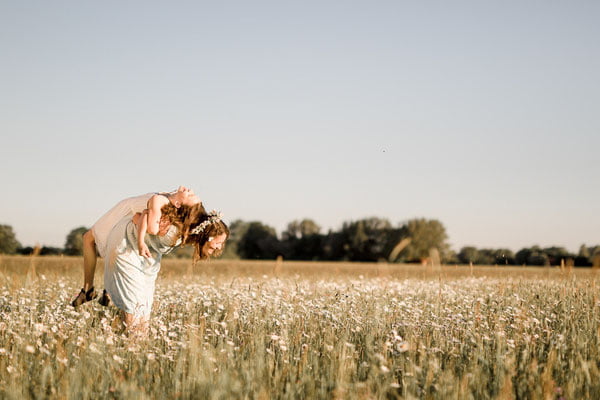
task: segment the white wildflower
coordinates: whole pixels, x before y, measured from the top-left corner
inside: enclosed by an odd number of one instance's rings
[[[410,348],[409,343],[405,341],[401,342],[396,344],[396,350],[402,353],[408,351]]]
[[[89,346],[89,350],[93,353],[98,354],[102,354],[102,353],[98,348],[95,343],[91,343]]]

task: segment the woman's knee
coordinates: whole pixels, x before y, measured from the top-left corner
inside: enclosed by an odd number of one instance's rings
[[[83,241],[84,243],[89,245],[90,244],[94,245],[95,243],[95,238],[93,233],[91,229],[90,229],[83,234]]]

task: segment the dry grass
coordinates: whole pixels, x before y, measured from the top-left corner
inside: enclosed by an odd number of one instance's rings
[[[384,264],[214,261],[192,270],[186,260],[165,260],[158,282],[150,337],[141,341],[122,336],[111,327],[114,311],[91,303],[74,312],[67,303],[78,291],[81,279],[81,258],[55,258],[1,257],[0,268],[0,398],[122,398],[295,399],[492,398],[600,398],[599,345],[600,332],[599,297],[595,271],[590,269],[418,266]],[[97,278],[101,286],[101,266]]]

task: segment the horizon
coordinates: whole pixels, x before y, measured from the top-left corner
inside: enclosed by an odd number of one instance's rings
[[[521,246],[517,248],[513,248],[494,246],[478,246],[471,244],[465,244],[459,247],[453,246],[450,236],[447,240],[451,250],[457,253],[464,247],[474,247],[479,250],[486,249],[506,249],[516,253],[521,250],[532,248],[537,246],[543,249],[555,247],[565,248],[570,253],[577,255],[581,246],[591,247],[600,246],[600,243],[581,243],[577,248],[573,249],[560,244],[552,244],[544,245],[537,243]],[[344,221],[336,228],[324,228],[318,224],[318,221],[313,221],[322,228],[319,233],[321,235],[326,235],[330,232],[339,232],[345,223],[352,223],[369,217],[368,217]],[[29,247],[33,248],[38,247],[42,247],[63,248],[66,240],[66,234],[62,244],[49,244],[37,242],[32,244],[27,244],[21,243],[21,247],[25,248]],[[264,223],[263,221],[251,220],[241,220],[244,222],[259,222],[276,230],[277,237],[280,241],[282,238],[282,234],[286,228],[279,230],[272,226]],[[396,224],[391,223],[393,228],[399,228],[405,221],[403,221]],[[77,226],[72,229],[76,229],[82,226]],[[92,226],[85,226],[89,229]],[[370,216],[373,217],[380,218],[375,216]],[[443,221],[439,221],[443,224]],[[13,231],[15,230],[13,226]]]

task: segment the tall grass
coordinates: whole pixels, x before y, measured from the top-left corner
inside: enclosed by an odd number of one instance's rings
[[[422,267],[379,264],[337,264],[254,262],[210,262],[191,272],[184,261],[166,260],[159,278],[149,338],[141,340],[124,336],[115,329],[115,310],[92,302],[75,311],[67,304],[79,289],[81,270],[79,258],[48,258],[2,257],[0,271],[0,398],[128,398],[287,399],[500,398],[566,399],[600,398],[599,293],[592,270],[505,268]]]

